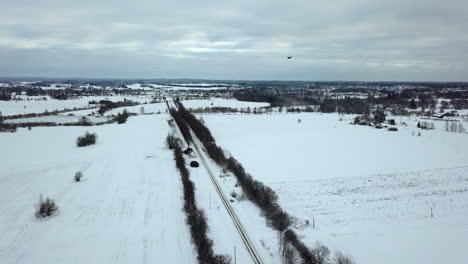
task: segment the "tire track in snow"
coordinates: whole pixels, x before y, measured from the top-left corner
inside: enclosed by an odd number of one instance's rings
[[[152,218],[151,203],[152,195],[150,192],[147,197],[145,205],[144,220],[144,233],[142,241],[143,258],[143,262],[144,264],[151,263],[151,257],[150,253],[148,249],[150,248],[151,244],[151,240],[148,239],[147,233]]]
[[[145,205],[144,221],[144,225],[145,229],[147,229],[150,221],[151,221],[152,214],[151,207],[151,193],[147,196],[146,207]]]
[[[27,236],[28,230],[29,232],[29,227],[28,225],[24,225],[21,229],[21,230],[16,233],[15,237],[10,243],[8,246],[7,250],[7,254],[10,256],[16,256],[19,248],[23,245],[23,242]]]

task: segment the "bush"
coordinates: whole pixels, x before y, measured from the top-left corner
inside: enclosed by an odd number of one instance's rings
[[[334,264],[355,264],[355,262],[349,257],[345,255],[340,252],[336,252],[335,255],[334,260]]]
[[[300,241],[295,232],[290,229],[287,229],[283,234],[283,239],[285,244],[289,244],[295,248],[303,261],[302,263],[317,263],[317,260],[316,260],[314,255],[309,248],[308,248]]]
[[[311,251],[315,258],[317,262],[317,264],[328,264],[329,262],[330,254],[330,250],[325,246],[317,242],[315,246]]]
[[[118,124],[121,124],[126,123],[127,120],[129,116],[129,114],[125,108],[124,111],[122,113],[118,113],[116,118],[115,118]]]
[[[16,132],[17,128],[17,125],[16,124],[8,123],[0,123],[0,132]]]
[[[78,137],[76,141],[77,146],[80,147],[91,145],[96,143],[97,137],[98,136],[94,133],[92,133],[92,134],[87,131],[86,131],[85,135],[81,136]]]
[[[78,124],[84,126],[92,126],[93,124],[89,118],[82,116],[84,117],[81,117],[77,123]]]
[[[432,122],[420,121],[422,122],[418,122],[418,127],[422,129],[428,130],[432,130],[435,129],[434,123]]]
[[[58,211],[58,207],[53,200],[47,197],[45,200],[43,198],[41,194],[39,202],[36,207],[36,211],[35,214],[36,218],[44,218],[49,217],[53,215]]]
[[[385,113],[381,110],[375,110],[374,113],[374,122],[378,123],[382,123],[386,120]]]
[[[77,173],[76,171],[74,178],[75,182],[80,182],[83,175],[82,174],[79,170]]]
[[[117,102],[113,102],[108,100],[103,100],[99,101],[100,107],[97,112],[101,115],[103,115],[105,112],[115,108],[121,107],[138,105],[138,103],[133,101],[124,99],[124,101]]]
[[[181,141],[181,140],[172,134],[168,134],[167,138],[166,139],[166,144],[169,149],[174,149],[180,147],[182,142]]]

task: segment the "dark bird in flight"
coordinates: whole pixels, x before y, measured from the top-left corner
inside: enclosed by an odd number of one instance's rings
[[[292,58],[292,56],[287,56],[287,58],[288,60]]]

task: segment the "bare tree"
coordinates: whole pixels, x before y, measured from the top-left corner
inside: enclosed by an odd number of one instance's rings
[[[83,172],[79,171],[77,173],[76,171],[74,178],[75,182],[80,182],[82,177],[83,177],[82,173]]]
[[[345,255],[338,251],[339,252],[335,252],[334,263],[335,264],[355,264],[355,261],[353,260],[349,257]]]
[[[280,234],[279,243],[279,250],[281,255],[282,261],[283,264],[296,264],[300,263],[300,258],[298,255],[297,251],[288,243],[283,234]]]
[[[454,122],[451,122],[451,124],[450,131],[453,132],[457,132],[458,128],[458,124]]]
[[[465,131],[465,129],[462,123],[459,123],[458,128],[458,132],[460,133],[464,133]]]
[[[314,248],[311,249],[312,254],[314,255],[316,260],[317,260],[317,264],[328,264],[329,262],[330,255],[330,251],[327,247],[322,244],[318,242],[317,242]]]

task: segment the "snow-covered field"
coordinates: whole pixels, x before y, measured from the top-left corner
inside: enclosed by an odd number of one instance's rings
[[[169,130],[166,120],[168,115],[133,116],[123,125],[114,124],[96,127],[64,127],[20,129],[15,133],[0,133],[0,263],[8,264],[13,263],[196,263],[196,258],[182,208],[181,178],[175,168],[172,152],[164,148],[164,140]],[[40,194],[54,199],[60,208],[58,215],[46,220],[37,220],[34,216],[34,204],[38,202]],[[97,145],[79,148],[75,144],[75,138],[87,130],[98,133]],[[75,184],[73,177],[76,171],[83,171],[83,181]]]
[[[229,107],[238,109],[250,107],[250,108],[268,106],[268,103],[246,102],[233,99],[211,98],[212,99],[196,100],[186,100],[182,101],[185,107],[189,108],[210,107]],[[153,103],[149,104],[145,104],[133,106],[116,108],[106,112],[105,115],[115,115],[125,109],[129,112],[132,113],[140,114],[142,106],[145,113],[166,113],[167,109],[166,103]],[[76,115],[87,115],[97,111],[95,108],[90,110],[82,110],[72,112]],[[69,113],[64,113],[65,116]],[[148,97],[148,102],[150,99]]]
[[[101,96],[81,97],[76,99],[60,100],[50,98],[46,96],[47,100],[37,100],[43,97],[31,97],[21,96],[21,98],[29,98],[32,100],[21,100],[17,101],[13,100],[9,101],[0,101],[0,112],[4,115],[11,115],[33,113],[42,113],[47,110],[47,111],[62,110],[66,108],[71,109],[75,107],[79,108],[84,107],[90,106],[88,102],[93,100],[97,101],[104,100],[119,101],[123,101],[124,98],[143,103],[143,102],[147,101],[151,101],[149,97],[141,96]]]
[[[333,251],[339,250],[352,256],[360,264],[465,263],[463,251],[468,239],[468,133],[445,132],[445,121],[422,120],[435,123],[435,130],[419,130],[416,126],[419,119],[415,117],[396,117],[398,132],[348,124],[352,117],[318,113],[280,114],[268,115],[202,115],[217,142],[241,162],[249,173],[275,190],[284,209],[296,218],[295,228],[305,243],[312,247],[318,240]],[[0,133],[0,263],[185,263],[196,263],[196,256],[182,209],[182,188],[179,174],[176,170],[172,152],[165,148],[164,141],[169,131],[165,102],[112,109],[105,116],[128,110],[133,113],[162,113],[158,115],[131,116],[127,123],[88,127],[21,128],[15,133]],[[249,257],[204,168],[190,168],[192,180],[195,184],[197,204],[206,212],[209,229],[208,236],[213,239],[215,253],[232,255],[235,245],[238,263],[249,263]],[[249,236],[265,263],[280,263],[277,233],[265,224],[265,219],[251,202],[241,199],[242,192],[234,177],[224,173],[213,162],[210,167],[218,179]],[[0,101],[0,111],[5,115],[32,113],[87,106],[89,101],[107,99],[120,102],[125,98],[140,102],[151,101],[151,96],[114,96],[110,97],[88,97],[63,101],[50,99],[46,101]],[[243,102],[232,99],[213,98],[208,100],[183,100],[186,108],[215,107],[250,108],[268,106],[267,103]],[[58,215],[45,220],[37,220],[34,216],[34,206],[41,194],[55,200],[60,208]],[[10,120],[6,122],[71,122],[96,110],[90,109],[60,115]],[[83,148],[76,147],[75,139],[87,130],[98,133],[98,144]],[[83,171],[84,179],[79,183],[72,182],[75,171]],[[108,117],[89,117],[93,121],[104,121]],[[238,197],[231,197],[233,191]]]
[[[463,247],[468,243],[468,135],[443,131],[444,123],[434,121],[437,130],[429,131],[423,129],[421,136],[417,136],[416,120],[412,118],[401,118],[408,126],[397,125],[399,132],[394,132],[349,124],[350,116],[345,116],[345,121],[339,121],[339,116],[335,114],[304,113],[300,114],[268,115],[209,115],[202,116],[218,143],[234,155],[255,178],[264,182],[278,192],[280,202],[288,212],[297,218],[298,233],[303,236],[306,243],[312,246],[317,240],[330,247],[333,251],[339,250],[352,255],[357,262],[362,264],[387,263],[465,263]]]
[[[262,107],[271,105],[269,103],[257,102],[253,102],[239,101],[235,99],[234,99],[233,99],[211,98],[213,99],[207,100],[192,100],[182,101],[182,102],[186,108],[193,108],[216,107],[229,107],[238,109],[243,108],[252,107]]]
[[[35,117],[27,118],[23,118],[6,120],[5,122],[8,123],[26,123],[33,122],[31,123],[40,122],[52,122],[57,123],[57,124],[78,122],[82,117],[80,116],[58,115],[54,115],[50,116]],[[106,117],[94,116],[85,117],[90,121],[94,123],[103,122],[110,120]]]

